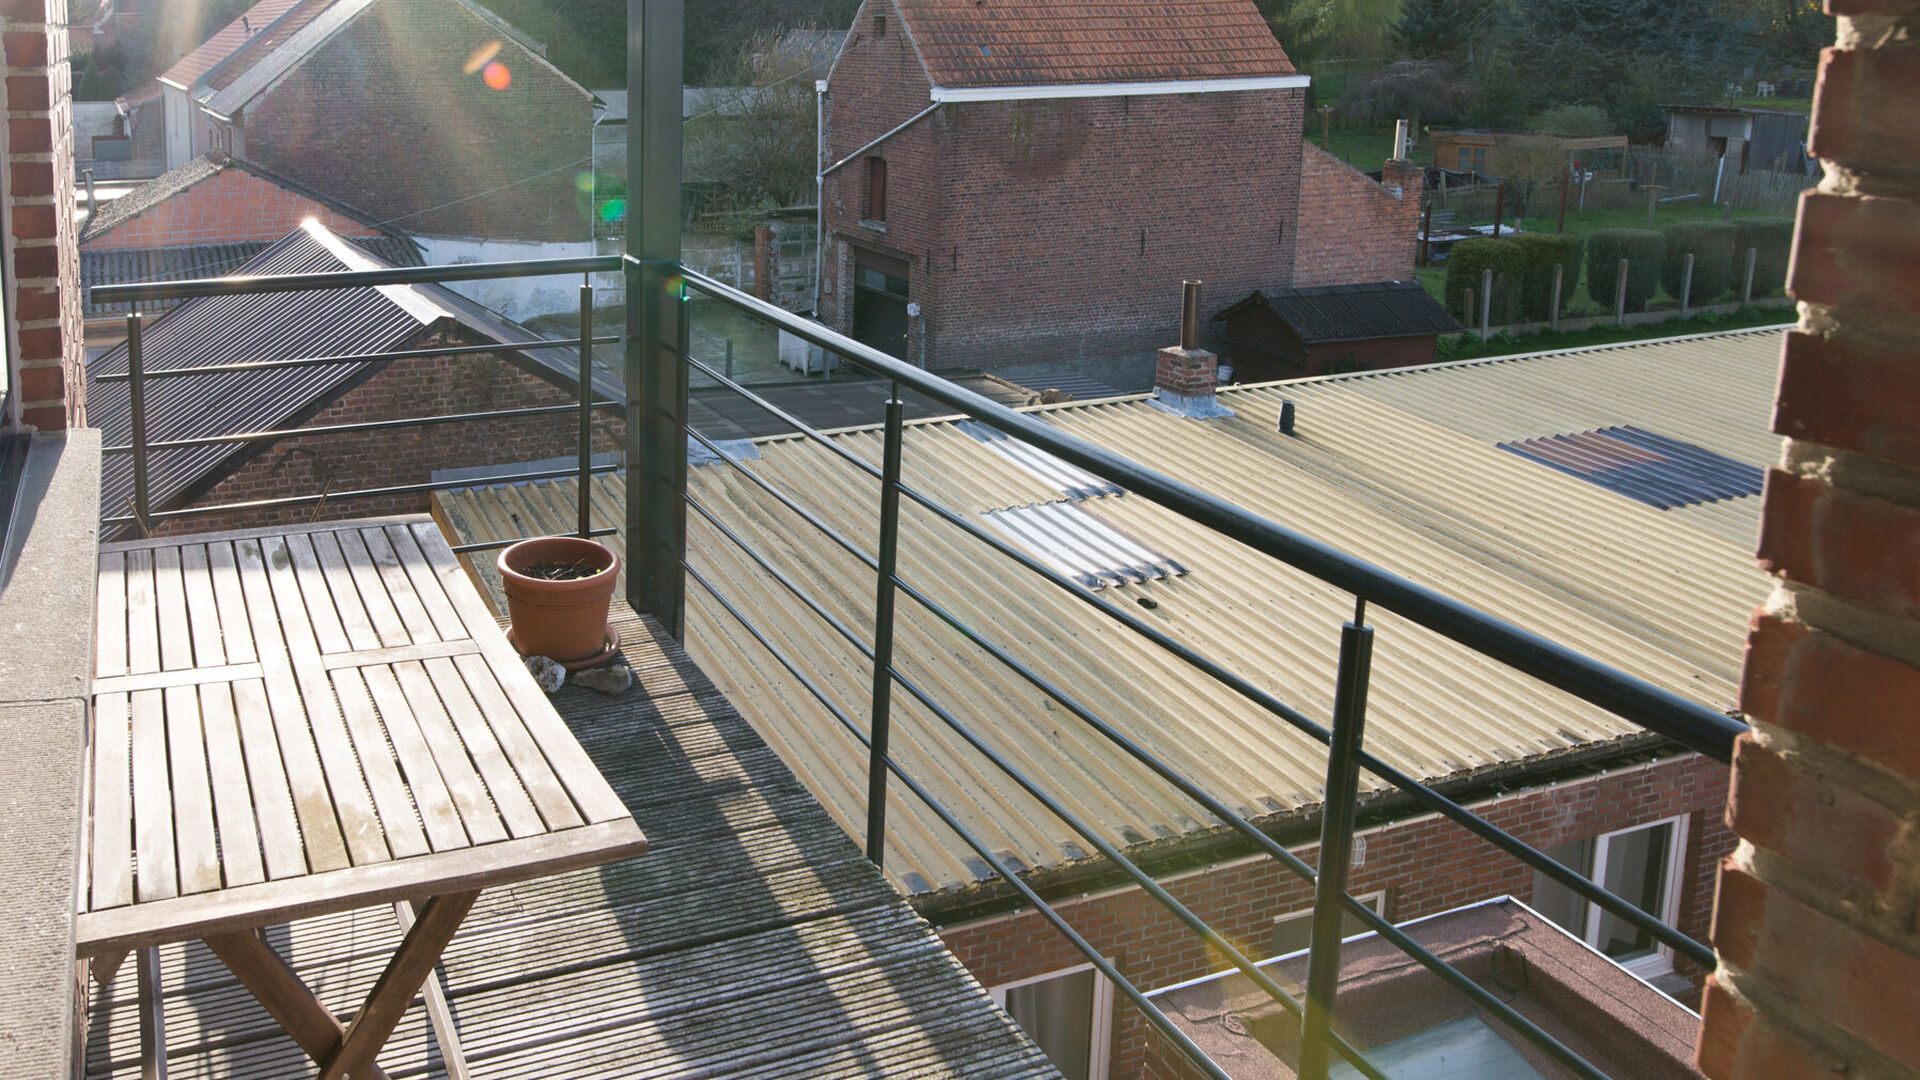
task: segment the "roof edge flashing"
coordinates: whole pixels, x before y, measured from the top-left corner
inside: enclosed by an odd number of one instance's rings
[[[1215,393],[1184,395],[1163,388],[1155,388],[1154,395],[1146,400],[1148,404],[1162,411],[1189,419],[1206,420],[1231,418],[1236,415],[1235,411],[1219,403]]]
[[[1119,97],[1250,91],[1277,89],[1305,88],[1312,82],[1309,76],[1298,73],[1278,76],[1214,79],[970,87],[953,87],[933,86],[930,99],[935,102],[973,102],[1102,97]]]

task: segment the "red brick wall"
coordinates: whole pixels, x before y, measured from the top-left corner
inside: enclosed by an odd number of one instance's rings
[[[47,432],[85,425],[84,352],[76,231],[69,209],[73,204],[73,140],[66,0],[3,0],[0,10],[6,21],[0,37],[7,66],[5,82],[6,122],[4,199],[10,235],[5,238],[7,307],[13,338],[3,344],[15,382],[20,422]]]
[[[1209,316],[1258,287],[1286,285],[1293,275],[1303,91],[1279,90],[1198,95],[949,104],[876,150],[889,161],[889,207],[884,233],[858,223],[865,204],[866,170],[856,162],[828,178],[825,221],[835,248],[828,256],[822,316],[837,328],[849,327],[852,307],[841,280],[850,270],[842,245],[863,244],[910,260],[912,298],[922,305],[928,364],[982,366],[1142,355],[1177,341],[1182,279],[1203,279]],[[888,36],[871,38],[871,13],[882,0],[869,0],[831,79],[828,107],[829,156],[837,161],[929,104],[928,85],[889,4]]]
[[[1409,279],[1413,276],[1422,193],[1419,171],[1411,169],[1397,179],[1403,191],[1399,196],[1311,143],[1305,146],[1299,211],[1300,231],[1294,286],[1305,287],[1374,281]]]
[[[1914,0],[1829,0],[1841,44],[1822,54],[1809,147],[1826,169],[1820,189],[1803,194],[1788,286],[1803,315],[1785,345],[1773,430],[1790,440],[1767,482],[1758,557],[1779,586],[1752,622],[1741,701],[1755,725],[1736,750],[1728,815],[1742,843],[1724,866],[1714,933],[1721,960],[1708,989],[1698,1062],[1712,1080],[1912,1077],[1920,1067],[1920,678],[1920,273],[1920,49],[1912,38],[1920,7]]]
[[[416,233],[538,241],[588,241],[591,227],[576,188],[576,175],[591,168],[591,99],[575,85],[454,0],[381,0],[271,89],[247,105],[242,120],[245,157],[325,195]],[[512,73],[508,89],[495,91],[462,69],[474,51],[498,39],[506,42],[496,58]]]
[[[172,245],[276,241],[299,228],[303,220],[312,216],[339,235],[358,238],[384,235],[355,218],[337,212],[320,203],[235,167],[231,167],[86,243],[87,248],[141,248]]]
[[[282,440],[218,484],[194,504],[200,505],[318,494],[325,490],[341,491],[428,482],[433,470],[537,460],[577,454],[577,415],[570,412],[545,416],[483,421]],[[575,394],[485,354],[398,360],[322,412],[305,427],[575,403]],[[270,510],[220,513],[162,522],[159,532],[193,533],[314,521],[314,505]],[[360,499],[324,505],[318,517],[329,519],[427,511],[431,499],[425,493]],[[595,453],[624,448],[624,422],[604,412],[596,416]]]
[[[1677,927],[1699,940],[1706,936],[1713,897],[1713,869],[1734,843],[1722,820],[1727,769],[1695,754],[1524,793],[1473,807],[1477,813],[1538,848],[1686,814],[1690,817]],[[1526,901],[1532,897],[1533,870],[1485,844],[1444,818],[1423,817],[1364,834],[1365,852],[1351,873],[1351,893],[1386,891],[1386,916],[1401,922],[1503,894]],[[1054,905],[1068,922],[1143,990],[1158,988],[1227,968],[1170,914],[1136,888]],[[1266,956],[1274,917],[1312,907],[1312,890],[1270,859],[1229,863],[1165,882],[1169,892],[1255,959]],[[1079,965],[1085,958],[1034,914],[1026,913],[943,929],[940,935],[975,976],[988,987]],[[1117,997],[1112,1080],[1141,1077],[1148,1027],[1138,1011]],[[1692,978],[1704,975],[1681,957],[1675,970]],[[1295,849],[1310,865],[1317,860],[1317,844]]]

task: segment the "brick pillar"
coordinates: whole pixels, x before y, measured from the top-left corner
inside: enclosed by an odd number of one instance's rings
[[[1218,363],[1216,354],[1202,349],[1187,350],[1176,346],[1159,349],[1156,365],[1155,388],[1187,398],[1214,398],[1218,381]]]
[[[1728,817],[1741,842],[1723,866],[1713,933],[1721,961],[1707,989],[1698,1061],[1712,1080],[1911,1077],[1920,1074],[1920,205],[1920,4],[1912,0],[1827,0],[1839,20],[1839,45],[1822,56],[1810,147],[1829,170],[1820,188],[1803,195],[1789,284],[1803,317],[1786,342],[1774,429],[1789,439],[1782,464],[1768,476],[1759,557],[1778,585],[1752,622],[1741,701],[1754,726],[1736,750]]]
[[[1414,276],[1421,216],[1424,204],[1426,171],[1424,167],[1406,159],[1390,159],[1383,164],[1382,185],[1399,199],[1396,207],[1394,236],[1398,245],[1394,253],[1395,267],[1393,275],[1396,280],[1411,280]]]
[[[85,425],[84,349],[76,231],[70,211],[74,204],[73,136],[66,0],[0,0],[0,39],[7,67],[4,86],[7,122],[3,144],[7,167],[0,179],[0,201],[4,201],[11,234],[3,239],[14,339],[4,343],[9,359],[16,359],[21,422],[45,431]]]

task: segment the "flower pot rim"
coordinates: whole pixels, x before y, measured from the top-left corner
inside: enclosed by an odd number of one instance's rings
[[[609,546],[592,539],[562,535],[555,535],[521,540],[501,550],[496,558],[496,568],[504,579],[537,587],[590,588],[619,572],[622,562],[619,554]],[[535,577],[521,572],[509,564],[509,557],[532,545],[557,543],[573,545],[587,545],[606,553],[609,563],[605,568],[585,577],[556,580]]]

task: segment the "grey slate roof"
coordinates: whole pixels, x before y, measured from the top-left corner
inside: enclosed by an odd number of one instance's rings
[[[537,341],[537,337],[517,324],[437,284],[195,298],[149,324],[143,337],[146,371],[223,365],[249,361],[340,356],[401,350],[436,331],[457,331],[477,342]],[[391,361],[369,361],[159,379],[147,383],[147,438],[160,441],[291,427],[307,422],[339,397],[382,370]],[[152,510],[187,503],[272,444],[262,442],[156,451],[149,456],[149,497]],[[316,223],[308,223],[239,268],[248,274],[295,274],[385,268],[392,264],[359,250]],[[108,446],[127,445],[132,438],[127,382],[99,382],[97,375],[127,372],[127,351],[123,343],[89,362],[89,416]],[[102,513],[124,515],[133,489],[131,455],[110,452],[102,463]],[[507,354],[503,357],[556,381],[574,352],[563,349]]]
[[[126,303],[99,304],[92,299],[92,288],[102,285],[186,280],[227,276],[274,245],[270,242],[256,242],[186,245],[146,248],[113,248],[81,250],[81,282],[85,290],[85,317],[91,319],[126,314],[130,306]],[[354,238],[351,242],[389,264],[400,266],[423,265],[419,249],[412,241],[395,237]],[[141,301],[136,305],[142,312],[160,312],[178,305],[178,300]]]
[[[1430,335],[1460,331],[1462,327],[1417,281],[1385,282],[1277,290],[1270,293],[1259,290],[1214,316],[1215,321],[1224,321],[1250,308],[1263,306],[1281,318],[1306,344],[1314,343]]]

